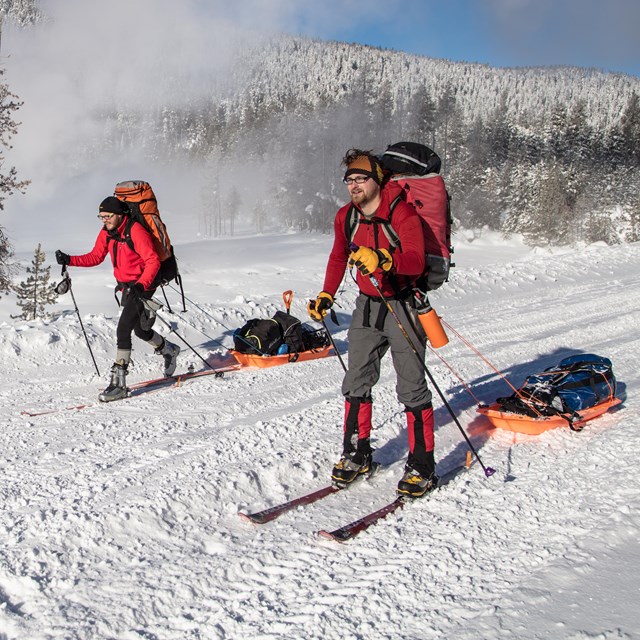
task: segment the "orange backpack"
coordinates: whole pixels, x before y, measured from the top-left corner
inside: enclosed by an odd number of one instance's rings
[[[154,247],[162,263],[169,259],[173,256],[173,251],[168,233],[159,213],[156,196],[148,182],[137,180],[119,182],[115,188],[114,195],[119,199],[127,203],[130,210],[130,216],[132,220],[141,223],[152,236]]]
[[[128,221],[125,227],[124,236],[119,241],[126,242],[130,249],[136,251],[131,236],[131,227],[136,222],[142,225],[152,237],[154,248],[160,259],[159,282],[169,310],[171,309],[163,286],[174,280],[180,288],[183,310],[186,311],[182,279],[179,273],[177,263],[167,230],[160,216],[155,195],[151,187],[147,182],[139,180],[132,180],[118,183],[115,188],[114,195],[119,199],[127,204],[129,210]]]

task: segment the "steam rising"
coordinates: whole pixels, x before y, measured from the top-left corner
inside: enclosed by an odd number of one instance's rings
[[[215,160],[198,167],[168,158],[161,144],[152,156],[129,146],[113,134],[113,120],[134,112],[160,114],[223,96],[237,86],[236,65],[242,64],[244,50],[272,32],[287,32],[346,41],[383,27],[386,33],[404,33],[408,14],[424,27],[425,42],[433,42],[434,19],[441,0],[372,0],[364,4],[349,0],[243,0],[231,3],[224,0],[43,0],[40,4],[49,21],[28,30],[12,30],[8,24],[3,31],[2,52],[6,83],[25,103],[16,116],[22,123],[6,164],[17,166],[19,178],[33,180],[25,196],[15,195],[7,201],[2,221],[18,250],[32,252],[39,241],[45,245],[49,232],[63,224],[69,227],[69,250],[86,250],[96,230],[96,205],[123,179],[145,179],[154,184],[162,209],[183,216],[180,228],[171,231],[177,240],[194,238],[193,217],[182,215],[195,209],[202,182],[201,171],[215,172]],[[513,64],[536,64],[568,62],[561,57],[575,50],[596,49],[603,65],[615,63],[621,53],[640,57],[640,40],[629,31],[640,23],[640,6],[636,0],[610,0],[605,9],[595,0],[488,0],[484,3],[464,5],[487,32],[481,39],[515,55]],[[252,189],[258,191],[262,176],[251,169]],[[131,122],[132,134],[145,133],[137,121]],[[126,136],[127,126],[118,127],[119,136]],[[453,33],[439,37],[459,37]]]

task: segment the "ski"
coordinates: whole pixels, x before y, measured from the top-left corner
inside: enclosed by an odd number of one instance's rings
[[[263,524],[271,521],[277,518],[283,514],[299,506],[311,504],[325,497],[341,490],[342,489],[334,485],[329,485],[320,489],[272,507],[257,512],[251,513],[238,512],[238,515],[245,520],[255,524]]]
[[[363,474],[350,484],[343,487],[334,484],[328,485],[322,488],[280,504],[257,512],[252,513],[238,512],[238,514],[241,518],[254,524],[263,524],[271,521],[277,518],[283,514],[299,506],[303,506],[311,504],[320,500],[332,494],[348,488],[358,481],[362,478],[370,478],[377,473],[381,464],[373,462],[371,469],[368,473]]]
[[[165,377],[139,382],[129,386],[130,393],[128,397],[132,397],[139,394],[145,390],[157,387],[164,387],[179,386],[185,381],[201,377],[213,375],[216,377],[221,377],[227,372],[235,371],[242,368],[242,365],[236,363],[210,369],[206,369]]]
[[[80,410],[88,408],[117,402],[142,395],[146,393],[159,390],[165,388],[180,386],[183,382],[202,377],[213,375],[216,377],[222,377],[225,373],[235,371],[244,367],[239,364],[232,364],[224,366],[192,372],[188,372],[172,376],[143,381],[133,384],[128,387],[129,392],[125,397],[120,400],[114,400],[109,403],[97,402],[90,402],[82,404],[54,408],[38,411],[24,410],[20,412],[22,416],[35,417],[66,411]]]
[[[339,542],[346,542],[394,512],[401,509],[407,504],[422,498],[410,498],[402,496],[398,496],[392,501],[379,509],[334,530],[330,531],[323,529],[318,532],[318,536]],[[450,482],[461,472],[469,468],[465,465],[460,465],[448,471],[441,476],[437,489],[439,490]],[[432,494],[427,494],[424,498]]]
[[[30,417],[35,417],[59,412],[67,410],[80,410],[94,406],[95,403],[84,403],[86,404],[75,405],[63,407],[44,410],[40,411],[36,411],[22,410],[19,415]]]

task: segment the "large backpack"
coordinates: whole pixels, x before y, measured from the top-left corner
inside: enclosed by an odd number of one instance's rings
[[[426,257],[425,271],[416,282],[416,288],[425,291],[437,289],[448,279],[450,269],[453,265],[450,259],[453,249],[451,245],[451,230],[452,220],[450,206],[450,197],[443,179],[439,174],[441,163],[439,156],[427,146],[411,142],[400,142],[389,146],[381,158],[383,167],[388,175],[388,179],[396,181],[403,189],[405,201],[413,206],[421,218],[423,227]],[[388,220],[380,224],[391,246],[400,249],[400,242],[392,224],[393,211],[402,197],[397,197],[390,205],[390,214]],[[358,226],[359,212],[352,206],[347,214],[346,227],[347,238],[351,241]]]
[[[283,342],[281,327],[275,319],[264,319],[252,318],[246,322],[243,326],[235,331],[233,335],[234,343],[234,349],[240,353],[266,355],[275,355]]]
[[[172,245],[165,225],[160,216],[156,197],[151,187],[147,182],[139,180],[132,180],[118,183],[115,188],[114,194],[117,198],[126,203],[129,209],[129,221],[125,228],[124,240],[133,251],[134,249],[130,234],[131,225],[135,222],[142,224],[152,237],[153,243],[161,262],[159,275],[162,284],[166,284],[174,279],[178,280],[179,276],[177,264]]]
[[[266,355],[271,356],[280,353],[289,353],[292,361],[296,359],[299,352],[322,349],[330,344],[325,329],[315,330],[304,324],[297,317],[277,310],[272,319],[251,319],[242,327],[233,332],[234,349],[240,353]]]
[[[555,366],[549,368],[538,374],[528,376],[518,392],[508,397],[496,399],[502,410],[534,417],[564,414],[572,416],[581,410],[595,406],[615,396],[616,392],[616,379],[612,369],[612,363],[608,358],[592,354],[580,354],[565,358]]]

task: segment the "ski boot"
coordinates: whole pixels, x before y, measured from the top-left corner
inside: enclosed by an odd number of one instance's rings
[[[127,397],[128,393],[128,390],[126,386],[126,378],[128,366],[124,360],[118,360],[113,365],[111,369],[111,379],[109,384],[105,390],[99,394],[99,400],[102,402],[108,402],[118,400]]]
[[[397,495],[412,498],[420,497],[435,490],[438,486],[439,477],[434,473],[423,476],[420,472],[412,467],[407,465],[405,468],[405,472],[398,484],[397,491]]]
[[[162,345],[155,349],[155,353],[164,357],[164,376],[168,377],[172,376],[176,369],[177,357],[181,350],[179,346],[170,342],[165,339],[163,339]]]
[[[331,477],[334,484],[340,488],[344,488],[360,476],[371,472],[374,466],[371,453],[365,454],[357,451],[351,454],[345,454],[337,464],[333,468]]]

